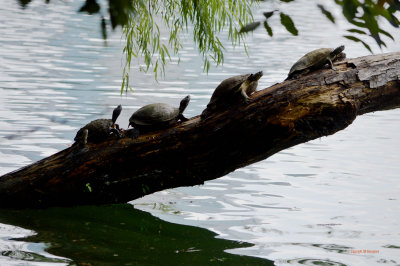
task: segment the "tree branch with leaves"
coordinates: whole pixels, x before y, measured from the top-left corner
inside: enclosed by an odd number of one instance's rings
[[[297,36],[301,30],[296,27],[295,22],[284,9],[265,10],[264,15],[265,19],[261,21],[253,21],[252,8],[259,4],[260,0],[231,0],[227,1],[209,0],[183,0],[179,1],[165,0],[108,0],[108,8],[109,20],[104,19],[105,7],[97,3],[97,0],[86,0],[79,11],[91,14],[102,13],[100,23],[103,38],[107,38],[107,25],[111,24],[112,29],[122,25],[126,43],[124,50],[125,60],[121,92],[129,90],[129,72],[134,58],[143,59],[144,66],[139,68],[144,71],[153,70],[156,80],[159,73],[165,74],[165,65],[172,59],[171,54],[179,57],[179,52],[182,47],[181,37],[183,33],[190,32],[201,56],[204,61],[204,70],[208,72],[212,61],[217,65],[224,63],[224,46],[219,36],[221,32],[227,30],[229,39],[233,45],[244,45],[247,53],[245,41],[246,34],[255,30],[262,24],[269,36],[273,37],[273,26],[270,22],[271,17],[279,14],[281,23],[292,35]],[[371,48],[364,39],[371,38],[381,47],[386,45],[382,37],[388,37],[394,41],[392,34],[382,28],[382,20],[388,21],[391,26],[397,30],[400,26],[400,22],[397,17],[400,10],[400,0],[331,0],[341,8],[343,16],[351,26],[343,37],[361,44],[372,53]],[[316,5],[331,23],[336,23],[336,18],[323,4]],[[20,5],[25,8],[31,0],[19,0]],[[279,0],[289,4],[297,0]],[[167,32],[166,36],[162,36],[162,32]],[[49,0],[44,0],[49,4]]]

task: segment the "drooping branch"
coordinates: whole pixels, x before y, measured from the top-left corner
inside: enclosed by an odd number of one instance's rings
[[[347,127],[359,115],[370,112],[400,107],[400,53],[389,53],[346,60],[335,64],[336,70],[326,69],[315,71],[302,78],[283,82],[259,91],[252,95],[250,104],[239,104],[228,110],[216,114],[203,121],[198,116],[170,128],[142,135],[135,139],[125,138],[108,140],[98,144],[88,144],[84,147],[75,145],[49,157],[13,172],[0,177],[0,207],[41,207],[126,202],[163,189],[201,184],[205,181],[223,176],[234,170],[264,159],[284,149],[313,139],[332,134]]]

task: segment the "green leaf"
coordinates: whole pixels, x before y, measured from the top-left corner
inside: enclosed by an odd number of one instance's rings
[[[104,17],[102,17],[101,20],[101,24],[102,36],[105,41],[107,38],[107,34],[106,23]]]
[[[114,30],[118,25],[125,26],[128,22],[131,15],[134,12],[133,7],[133,0],[109,0],[109,10],[111,25]]]
[[[273,15],[276,10],[268,12],[263,12],[263,16],[264,15],[266,19],[268,19]]]
[[[271,27],[269,25],[267,21],[264,21],[264,27],[267,31],[269,36],[273,37],[271,36],[273,36],[273,32]]]
[[[121,96],[124,90],[125,84],[125,78],[122,79],[121,92]]]
[[[283,13],[280,13],[281,23],[287,30],[288,31],[292,34],[296,36],[298,35],[298,31],[295,26],[293,20],[287,15]]]
[[[357,42],[361,42],[364,46],[366,48],[372,53],[373,53],[369,45],[360,39],[354,36],[346,35],[344,37],[350,40]]]
[[[348,32],[362,34],[366,35],[367,33],[364,31],[357,29],[351,29],[347,30]]]
[[[361,42],[362,41],[358,38],[354,36],[349,35],[345,35],[344,37],[350,40],[357,42]]]
[[[239,33],[246,33],[252,31],[254,31],[258,26],[259,28],[260,23],[258,20],[257,22],[253,22],[248,24],[244,26],[240,29]]]
[[[145,194],[147,194],[150,190],[148,185],[142,184],[142,192]]]
[[[360,19],[354,20],[356,19],[351,19],[353,20],[349,20],[350,23],[358,27],[364,28],[368,28],[365,23],[366,22],[361,22]]]
[[[355,16],[357,12],[357,9],[359,5],[358,1],[354,0],[344,0],[342,1],[343,13],[344,15],[349,21],[354,19]]]
[[[330,12],[327,10],[326,10],[324,6],[320,4],[317,5],[318,7],[325,16],[333,23],[335,23],[335,19],[331,12]]]
[[[379,29],[379,32],[385,35],[394,41],[394,40],[393,36],[389,33],[383,30],[384,29]]]
[[[369,45],[363,41],[360,42],[364,45],[364,47],[367,49],[373,54],[373,53]]]
[[[375,40],[379,46],[384,45],[385,45],[380,38],[379,33],[379,26],[377,21],[374,15],[373,14],[374,10],[370,7],[365,5],[363,6],[364,14],[362,17],[362,18],[365,22],[366,27],[368,28],[371,34],[371,35]]]
[[[89,192],[92,192],[92,187],[91,189],[90,183],[86,183],[86,186]]]
[[[389,1],[390,7],[392,9],[396,11],[400,11],[400,1],[398,0],[391,0],[393,1]]]
[[[392,14],[396,12],[396,10],[390,7],[391,8],[386,9],[384,8],[380,8],[379,12],[381,16],[383,16],[393,27],[398,28],[400,24],[399,20]]]
[[[79,12],[87,12],[89,14],[94,14],[99,12],[101,8],[99,4],[95,1],[97,0],[86,0],[84,5],[79,9]]]

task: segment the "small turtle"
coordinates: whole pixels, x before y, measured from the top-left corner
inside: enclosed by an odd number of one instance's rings
[[[121,137],[118,124],[114,124],[122,110],[122,105],[117,106],[113,111],[112,119],[97,119],[90,122],[80,129],[78,131],[74,139],[76,143],[84,145],[87,143],[99,143],[110,137],[110,134],[115,134],[119,137]]]
[[[287,79],[297,78],[302,75],[304,75],[313,70],[320,69],[328,63],[332,69],[334,69],[332,61],[338,58],[346,56],[342,53],[345,47],[342,45],[335,49],[329,48],[322,48],[314,50],[306,54],[297,61],[291,68],[288,75]]]
[[[182,115],[187,106],[190,100],[190,96],[189,95],[181,100],[179,108],[177,108],[165,103],[156,103],[147,105],[140,108],[140,109],[133,113],[129,120],[128,128],[132,126],[142,132],[145,132],[167,127],[179,121],[185,121],[189,120]]]
[[[263,73],[262,71],[252,74],[247,74],[235,76],[230,78],[226,79],[219,84],[213,93],[209,102],[206,109],[201,113],[201,118],[205,119],[208,115],[216,110],[225,108],[233,103],[238,102],[242,98],[247,104],[250,100],[249,96],[256,91],[258,84],[258,80],[262,77]]]
[[[91,143],[99,143],[110,137],[110,129],[112,128],[113,124],[112,119],[96,119],[87,124],[83,127],[79,129],[74,139],[76,143],[87,144],[84,142]]]

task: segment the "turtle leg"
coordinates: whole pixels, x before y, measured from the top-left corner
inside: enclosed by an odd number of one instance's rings
[[[331,69],[335,70],[335,69],[331,60],[329,59],[327,59],[327,60],[329,64]]]
[[[184,114],[179,114],[178,117],[179,120],[183,122],[190,120],[183,115]]]
[[[310,72],[310,69],[305,69],[301,71],[296,71],[286,78],[285,80],[295,80],[300,78],[306,75]]]
[[[139,137],[140,133],[138,129],[132,128],[130,129],[129,129],[125,131],[124,130],[124,135],[127,137],[134,139]]]
[[[246,92],[246,90],[247,88],[242,85],[240,89],[241,90],[241,94],[243,97],[243,99],[245,103],[249,103],[250,101],[250,99]]]
[[[119,129],[119,126],[115,124],[114,126],[109,128],[110,135],[116,135],[119,137],[117,138],[122,138],[122,135]]]

